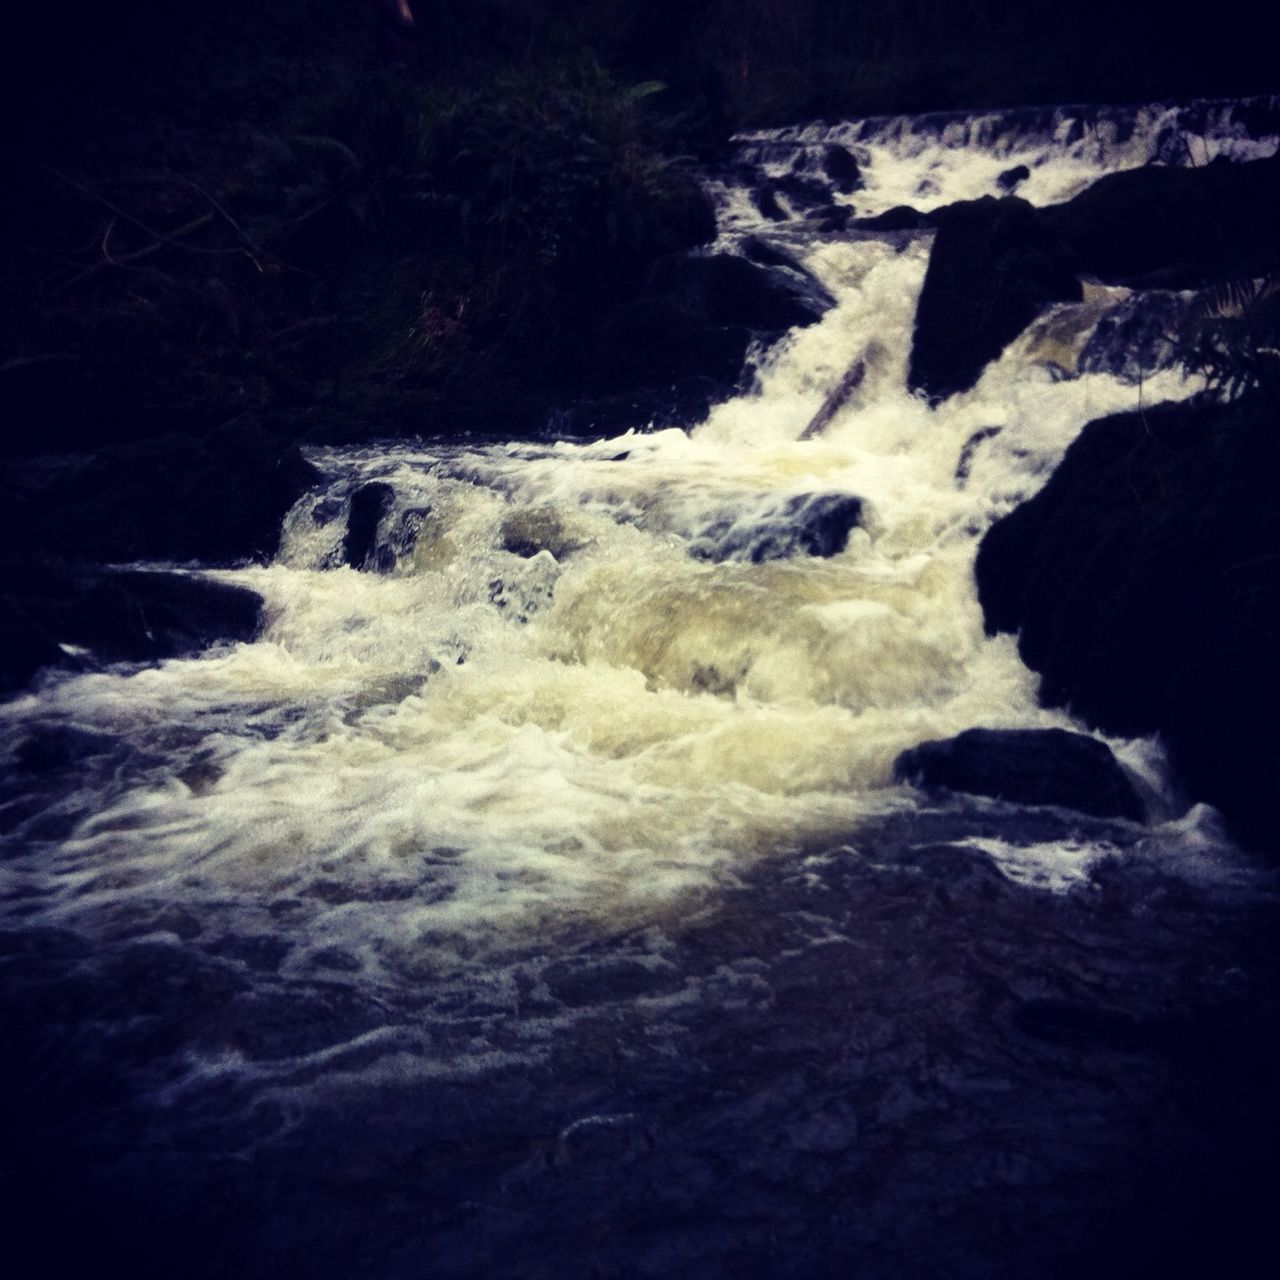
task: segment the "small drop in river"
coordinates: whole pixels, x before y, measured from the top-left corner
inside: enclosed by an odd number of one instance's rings
[[[1186,156],[1238,169],[1275,155],[1280,137],[1247,129],[1233,103],[1115,109],[1082,125],[1070,110],[848,121],[745,134],[703,181],[718,211],[713,255],[748,260],[783,280],[814,314],[751,358],[742,386],[688,430],[636,421],[611,437],[308,448],[321,480],[288,512],[272,563],[179,572],[261,597],[257,633],[177,655],[52,670],[0,707],[4,1028],[5,1199],[29,1212],[78,1197],[94,1247],[139,1275],[377,1277],[985,1277],[1173,1274],[1188,1262],[1232,1276],[1267,1229],[1276,1122],[1275,874],[1180,788],[1157,737],[1108,735],[1042,701],[1013,634],[989,634],[973,571],[983,534],[1043,488],[1086,422],[1190,399],[1205,388],[1165,337],[1200,296],[1193,284],[1099,270],[1084,286],[1029,237],[1095,184]],[[1020,201],[1005,232],[1038,263],[1003,332],[981,297],[945,311],[934,247],[1013,188]],[[971,361],[923,364],[925,310],[936,349]],[[951,742],[931,773],[916,748]]]

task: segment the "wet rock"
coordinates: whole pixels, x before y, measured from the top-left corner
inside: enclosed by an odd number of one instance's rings
[[[1024,181],[1030,177],[1030,169],[1024,164],[1019,164],[1003,171],[997,176],[996,183],[999,190],[1005,194],[1010,194]]]
[[[5,620],[12,620],[10,648],[1,651],[0,678],[10,691],[24,686],[38,670],[46,666],[84,666],[87,659],[68,652],[64,646],[86,650],[95,658],[106,661],[150,661],[196,652],[218,641],[251,641],[260,629],[262,600],[253,591],[187,574],[87,569],[70,571],[47,565],[42,576],[0,574],[0,644],[5,640]]]
[[[1107,283],[1142,283],[1150,287],[1195,288],[1215,281],[1260,274],[1280,267],[1280,245],[1273,231],[1280,212],[1280,160],[1280,156],[1237,165],[1222,158],[1198,169],[1154,166],[1107,175],[1068,202],[1041,211],[1044,226],[1076,255],[1084,270]]]
[[[593,369],[609,395],[598,404],[607,412],[609,400],[624,402],[630,397],[620,388],[640,388],[638,412],[651,403],[661,410],[666,400],[683,399],[681,388],[712,381],[710,399],[728,394],[736,385],[751,341],[775,338],[793,327],[814,323],[835,301],[822,284],[794,260],[766,265],[729,253],[699,257],[671,256],[651,270],[644,295],[612,311],[594,335]],[[637,425],[635,417],[622,425]]]
[[[1078,301],[1082,295],[1074,260],[1034,208],[1018,198],[984,198],[947,207],[935,214],[938,228],[916,315],[908,380],[911,389],[924,392],[935,401],[972,387],[986,365],[1052,301]]]
[[[691,544],[691,553],[700,558],[716,561],[745,560],[755,563],[784,559],[800,554],[826,558],[840,553],[847,546],[849,535],[859,524],[864,513],[861,498],[846,494],[805,494],[792,497],[781,505],[719,522]]]
[[[0,695],[10,693],[26,686],[36,673],[43,668],[64,662],[67,656],[48,632],[18,601],[0,597]]]
[[[893,207],[878,215],[854,219],[853,226],[858,230],[891,232],[923,230],[934,226],[932,214],[922,212],[910,206],[901,205]]]
[[[771,221],[785,221],[789,215],[778,199],[776,191],[772,183],[764,182],[752,189],[751,198],[757,209],[763,216]]]
[[[977,451],[983,443],[1001,434],[1003,428],[996,426],[989,426],[980,429],[971,434],[962,447],[954,474],[955,481],[958,488],[963,488],[968,480]]]
[[[1280,837],[1280,815],[1274,803],[1274,779],[1280,775],[1280,672],[1276,638],[1280,633],[1280,518],[1273,495],[1280,480],[1280,426],[1273,397],[1259,394],[1231,406],[1195,402],[1148,409],[1091,423],[1080,434],[1043,490],[992,527],[980,546],[975,570],[988,630],[1017,632],[1022,659],[1042,676],[1040,697],[1118,735],[1160,732],[1189,791],[1219,807],[1238,838],[1272,848]]]
[[[739,250],[742,256],[752,262],[765,267],[782,267],[802,273],[805,269],[797,258],[776,245],[759,236],[751,235],[743,238],[739,245]]]
[[[916,785],[983,795],[1018,804],[1049,805],[1076,810],[1095,816],[1142,820],[1143,808],[1137,794],[1106,745],[1090,737],[1061,730],[1008,730],[970,729],[953,738],[923,743],[899,755],[894,766],[895,778]]]
[[[352,494],[347,529],[343,544],[343,563],[355,569],[375,569],[382,573],[394,565],[394,556],[391,564],[384,563],[388,557],[379,555],[377,540],[378,528],[383,518],[394,504],[395,490],[384,481],[373,481],[362,485]]]
[[[822,232],[835,232],[845,230],[853,220],[853,211],[849,206],[828,204],[812,210],[806,214],[806,220],[814,222]]]
[[[1100,320],[1080,353],[1078,364],[1080,372],[1105,372],[1131,383],[1140,382],[1154,371],[1170,366],[1178,355],[1180,334],[1185,333],[1191,305],[1185,296],[1173,292],[1145,291],[1133,295]]]
[[[0,473],[0,544],[81,561],[120,562],[147,559],[227,564],[274,555],[283,518],[302,493],[319,481],[319,474],[294,445],[284,445],[253,423],[240,423],[203,434],[175,435],[101,450],[95,454],[8,461]]]
[[[863,181],[858,161],[848,149],[836,143],[831,143],[824,149],[822,161],[823,171],[838,191],[844,194],[850,194],[861,188]]]
[[[683,279],[680,290],[684,297],[694,302],[710,323],[724,325],[744,325],[752,330],[779,331],[816,322],[834,303],[834,299],[816,278],[796,265],[765,267],[735,255],[719,254],[690,260],[681,272]]]
[[[825,184],[814,178],[795,173],[789,173],[775,180],[773,185],[775,190],[783,195],[794,209],[800,210],[830,203],[829,192]]]

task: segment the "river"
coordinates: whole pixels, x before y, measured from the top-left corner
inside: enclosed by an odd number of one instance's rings
[[[1191,1260],[1221,1268],[1263,1232],[1261,1162],[1275,1128],[1273,1088],[1275,881],[1172,783],[1156,741],[1111,741],[1149,810],[1146,824],[916,792],[892,780],[898,752],[970,727],[1081,727],[1042,707],[1012,638],[985,636],[972,565],[982,531],[1039,487],[1087,420],[1199,390],[1170,360],[1134,373],[1097,324],[1135,299],[1101,287],[1032,326],[964,393],[932,407],[905,386],[912,327],[932,233],[825,232],[797,206],[767,218],[750,195],[753,174],[821,176],[821,148],[835,140],[858,156],[865,185],[843,197],[861,216],[988,195],[1012,166],[1028,167],[1017,193],[1037,204],[1057,203],[1118,168],[1271,155],[1278,138],[1252,136],[1231,104],[820,123],[739,138],[736,164],[706,178],[719,210],[719,252],[765,243],[816,277],[837,301],[821,320],[755,355],[742,389],[689,431],[634,429],[609,440],[453,441],[310,451],[326,482],[290,512],[274,563],[208,572],[261,594],[268,619],[259,639],[181,660],[53,676],[0,708],[6,846],[1,869],[10,1154],[1,1173],[28,1225],[75,1210],[78,1227],[31,1233],[55,1264],[93,1258],[144,1274],[350,1276],[984,1276],[1146,1274]],[[368,572],[342,563],[352,497],[373,482],[389,487]],[[853,498],[859,519],[835,555],[810,555],[805,519]],[[866,375],[820,435],[799,437],[856,357]]]

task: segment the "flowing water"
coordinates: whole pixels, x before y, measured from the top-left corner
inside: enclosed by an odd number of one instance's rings
[[[607,440],[314,451],[326,482],[290,512],[275,563],[213,573],[262,595],[268,621],[258,640],[163,664],[56,676],[0,709],[6,843],[1,872],[13,1151],[0,1172],[32,1214],[81,1195],[94,1251],[149,1273],[413,1276],[1078,1275],[1221,1252],[1255,1220],[1251,1160],[1262,1152],[1274,993],[1264,935],[1273,922],[1273,883],[1169,782],[1158,742],[1112,742],[1149,808],[1146,825],[916,793],[892,781],[899,751],[972,727],[1079,726],[1041,707],[1011,638],[985,636],[971,568],[982,531],[1039,487],[1086,420],[1195,392],[1158,341],[1138,361],[1107,346],[1100,319],[1171,301],[1096,288],[1032,326],[967,392],[932,409],[905,389],[912,322],[931,236],[821,232],[799,207],[768,221],[749,197],[745,173],[820,175],[821,148],[836,140],[858,154],[867,183],[841,200],[866,214],[987,194],[1012,164],[1029,168],[1018,194],[1048,204],[1119,168],[1274,153],[1274,104],[1192,107],[899,119],[746,136],[732,178],[710,178],[725,252],[762,237],[820,280],[837,302],[821,321],[754,355],[750,387],[689,431],[636,429]],[[375,481],[388,494],[367,571],[342,563],[353,496]],[[818,438],[799,437],[855,358],[866,376]],[[842,550],[812,555],[819,517],[838,509],[859,516]],[[55,1259],[83,1246],[40,1237]]]

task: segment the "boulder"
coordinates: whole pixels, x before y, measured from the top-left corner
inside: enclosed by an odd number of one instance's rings
[[[830,195],[826,184],[815,178],[799,173],[788,173],[774,180],[773,185],[775,190],[784,196],[793,209],[805,209],[830,203]]]
[[[822,232],[836,232],[845,231],[854,220],[853,210],[848,205],[826,204],[810,210],[806,214],[806,220],[815,224]]]
[[[690,550],[696,557],[715,561],[744,560],[754,563],[784,559],[801,554],[827,558],[844,551],[851,531],[861,523],[864,502],[854,495],[836,493],[796,495],[779,504],[769,504],[760,509],[717,521],[692,542]]]
[[[1016,804],[1056,806],[1099,817],[1143,820],[1143,805],[1107,745],[1091,737],[1062,730],[1012,730],[970,729],[953,738],[922,743],[902,753],[894,763],[895,778],[913,785],[982,795]]]
[[[771,182],[765,181],[753,188],[751,195],[752,200],[760,214],[770,221],[785,221],[789,216],[787,211],[778,200],[776,189]]]
[[[988,630],[1017,632],[1022,659],[1042,676],[1040,697],[1109,732],[1127,735],[1159,732],[1192,796],[1217,805],[1238,837],[1259,845],[1280,842],[1280,815],[1273,798],[1280,770],[1280,594],[1280,516],[1274,498],[1280,479],[1280,428],[1274,396],[1256,394],[1234,405],[1194,402],[1147,409],[1089,423],[1042,491],[993,526],[980,546],[975,568]]]
[[[1233,278],[1257,275],[1280,268],[1280,241],[1274,231],[1280,212],[1280,157],[1239,164],[1220,158],[1201,168],[1150,166],[1104,176],[1070,201],[1040,211],[1045,228],[1076,256],[1083,270],[1105,282],[1185,289]]]
[[[1010,194],[1024,181],[1030,177],[1030,169],[1024,164],[1019,164],[1003,171],[997,176],[996,185],[1003,194]]]
[[[850,194],[861,188],[863,181],[858,161],[848,149],[839,144],[831,143],[826,146],[823,152],[822,167],[825,174],[839,193]]]
[[[83,667],[87,661],[74,653],[83,649],[100,661],[150,661],[195,653],[218,641],[250,642],[260,630],[262,601],[253,591],[205,578],[179,573],[63,568],[48,565],[9,567],[0,573],[0,691],[12,692],[25,686],[38,670],[48,666]]]
[[[735,388],[752,340],[776,338],[792,327],[814,323],[835,302],[831,295],[800,263],[756,240],[750,248],[751,258],[730,254],[698,256],[671,255],[654,266],[643,295],[613,310],[593,335],[594,357],[590,363],[598,380],[597,390],[609,399],[632,399],[631,389],[646,389],[640,400],[661,405],[679,383],[714,381],[721,397]],[[683,404],[688,396],[675,397]]]
[[[930,229],[934,224],[934,215],[917,210],[909,206],[901,205],[892,207],[881,214],[854,219],[851,225],[855,229],[861,231],[886,232],[915,231]]]
[[[1078,300],[1082,295],[1074,259],[1032,206],[1018,198],[985,198],[949,206],[932,215],[938,228],[917,310],[909,372],[909,386],[936,401],[972,387],[985,366],[1051,302]]]
[[[123,562],[146,559],[227,564],[274,555],[283,518],[300,495],[319,480],[319,474],[294,445],[283,445],[254,424],[233,424],[203,434],[175,435],[100,450],[97,454],[11,460],[0,471],[0,544],[73,560]]]
[[[730,253],[688,259],[681,271],[677,291],[693,303],[712,325],[741,325],[753,330],[778,332],[816,322],[834,303],[834,298],[817,279],[797,264],[767,267]]]
[[[390,568],[379,561],[377,555],[377,535],[379,524],[394,503],[395,493],[391,485],[381,481],[372,481],[361,486],[351,495],[347,530],[343,544],[343,563],[355,569],[378,568]]]

